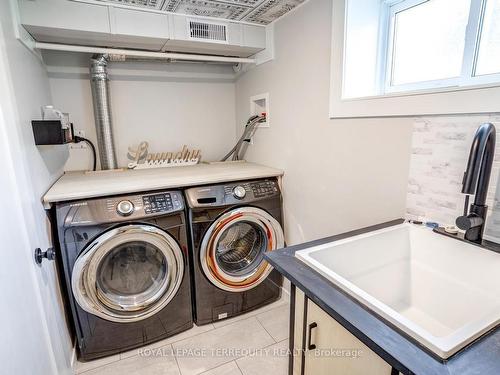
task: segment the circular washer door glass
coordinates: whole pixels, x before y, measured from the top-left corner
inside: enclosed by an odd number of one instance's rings
[[[73,268],[72,281],[73,294],[79,306],[86,311],[107,320],[118,322],[134,322],[148,318],[166,306],[176,294],[182,281],[184,269],[184,263],[182,251],[176,241],[167,233],[153,226],[138,224],[118,227],[107,232],[95,239],[78,257]]]
[[[200,261],[205,274],[212,284],[226,291],[239,292],[251,289],[260,284],[269,274],[272,270],[272,266],[264,260],[265,253],[280,248],[284,246],[283,232],[280,223],[264,210],[253,207],[241,207],[232,210],[220,216],[210,227],[205,234],[200,247]]]
[[[96,280],[98,298],[104,303],[111,308],[133,311],[140,310],[144,306],[155,302],[162,294],[167,285],[168,268],[166,258],[158,248],[150,243],[138,241],[131,241],[117,246],[103,257],[97,269]]]

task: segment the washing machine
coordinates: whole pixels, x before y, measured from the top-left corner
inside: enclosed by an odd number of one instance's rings
[[[193,324],[185,205],[182,191],[158,191],[157,192],[96,199],[90,199],[57,204],[55,210],[63,271],[77,342],[79,358],[84,361],[119,353],[157,341],[191,328]]]
[[[282,277],[264,258],[265,253],[284,247],[284,238],[282,226],[282,197],[277,179],[262,179],[257,180],[197,187],[185,190],[186,202],[188,206],[188,218],[190,227],[192,279],[194,298],[194,319],[196,324],[201,325],[238,315],[263,306],[279,299],[281,294]]]

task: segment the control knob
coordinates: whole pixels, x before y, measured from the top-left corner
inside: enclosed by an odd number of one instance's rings
[[[134,211],[134,206],[132,202],[128,200],[123,200],[118,203],[116,209],[118,213],[119,214],[123,216],[127,216],[131,215]]]
[[[233,196],[237,199],[243,199],[246,195],[246,191],[244,187],[242,186],[235,186],[233,190]]]

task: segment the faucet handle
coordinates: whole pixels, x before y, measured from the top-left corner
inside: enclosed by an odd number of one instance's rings
[[[484,222],[483,218],[475,214],[471,214],[466,216],[461,216],[456,219],[456,223],[457,227],[463,230],[467,231],[473,228],[480,227]]]

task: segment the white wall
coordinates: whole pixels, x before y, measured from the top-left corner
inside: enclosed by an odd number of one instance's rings
[[[7,73],[9,90],[13,95],[8,98],[1,98],[3,104],[9,104],[10,119],[7,123],[6,130],[10,148],[10,155],[16,163],[15,177],[10,176],[9,184],[16,183],[22,201],[13,216],[22,215],[26,229],[19,228],[19,235],[26,236],[18,244],[25,242],[30,244],[22,248],[29,260],[38,285],[35,293],[39,295],[44,311],[19,312],[19,318],[23,312],[35,319],[46,317],[46,324],[50,337],[50,346],[58,373],[63,374],[70,373],[70,360],[72,352],[72,346],[68,331],[54,262],[47,262],[41,267],[36,266],[32,260],[35,246],[45,249],[51,245],[46,213],[42,205],[41,198],[48,188],[62,173],[68,152],[66,147],[53,147],[37,148],[34,143],[30,120],[40,118],[40,106],[51,103],[50,89],[46,70],[40,60],[36,57],[15,38],[13,19],[8,1],[1,1],[0,6],[0,22],[3,34],[0,40],[3,56],[7,61]],[[24,290],[23,283],[13,278],[8,285],[2,283],[2,288],[13,288],[20,295],[26,292],[26,298],[30,298],[28,292]],[[16,247],[11,248],[9,243],[2,243],[3,256],[9,257],[8,251],[18,251]],[[26,270],[25,265],[19,265],[19,272],[12,271],[19,279],[29,276],[20,270]],[[20,360],[31,361],[30,352],[18,352],[17,355],[23,354]],[[18,307],[2,305],[2,309],[10,309],[15,314]],[[29,322],[18,321],[18,324],[29,326]],[[40,363],[40,374],[46,365]],[[27,346],[21,346],[17,350],[27,350]],[[4,195],[4,200],[14,199]],[[18,363],[21,369],[24,364]],[[46,358],[47,363],[52,359]]]
[[[284,187],[287,241],[291,244],[336,233],[398,217],[419,218],[451,225],[462,212],[464,197],[461,193],[461,181],[473,136],[479,124],[488,121],[500,126],[498,113],[478,115],[467,114],[438,116],[341,119],[328,120],[330,67],[332,0],[312,0],[275,23],[275,60],[252,69],[240,76],[236,85],[238,126],[249,114],[249,98],[255,94],[270,92],[271,129],[259,129],[247,155],[248,159],[283,168],[285,172]],[[490,184],[488,203],[491,209],[485,233],[490,240],[500,241],[500,188],[497,182],[500,167],[496,157]],[[481,96],[475,95],[468,103],[469,108],[480,111],[483,102]],[[441,94],[443,100],[453,103],[456,93]],[[405,102],[403,97],[393,103],[395,111]],[[334,82],[336,91],[341,82]]]
[[[168,64],[162,63],[128,62],[124,63],[110,63],[110,80],[114,135],[119,166],[124,168],[128,164],[127,153],[128,146],[136,147],[141,140],[149,142],[151,152],[179,151],[185,143],[191,149],[202,149],[203,160],[219,160],[235,143],[235,96],[234,73],[230,66],[203,65],[197,64]],[[45,54],[44,61],[48,64],[50,83],[55,106],[65,112],[69,112],[77,130],[83,129],[86,136],[95,142],[96,138],[90,87],[88,76],[89,55]],[[75,170],[88,169],[91,163],[87,150],[73,150],[65,170]]]
[[[249,116],[249,96],[270,92],[271,129],[258,129],[254,145],[249,147],[247,159],[285,169],[284,194],[287,242],[291,244],[334,234],[404,216],[411,138],[411,119],[402,118],[329,120],[330,51],[331,33],[331,0],[311,0],[275,24],[275,60],[259,66],[243,74],[236,83],[237,111],[238,125]]]

